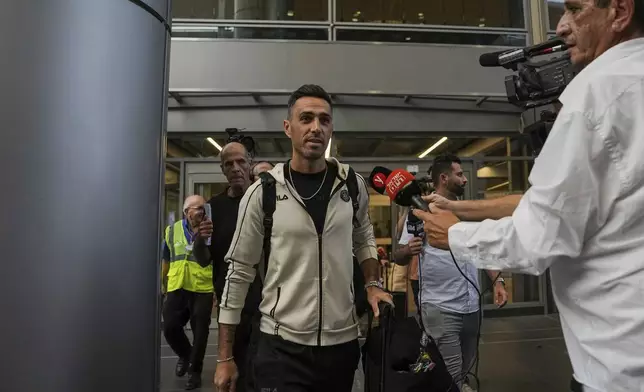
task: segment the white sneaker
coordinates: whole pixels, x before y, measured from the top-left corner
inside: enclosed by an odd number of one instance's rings
[[[462,389],[461,387],[461,392],[477,392],[467,384],[463,384]]]

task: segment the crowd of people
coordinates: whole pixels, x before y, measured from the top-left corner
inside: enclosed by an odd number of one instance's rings
[[[574,371],[573,390],[588,392],[639,392],[644,384],[644,291],[642,285],[644,270],[644,221],[642,212],[644,172],[639,157],[644,146],[644,5],[638,0],[569,0],[556,32],[566,41],[573,64],[584,67],[560,98],[562,108],[529,178],[532,186],[524,195],[477,201],[459,200],[467,181],[457,157],[448,154],[434,159],[430,174],[435,192],[426,195],[432,214],[415,209],[401,219],[399,245],[392,260],[399,265],[418,265],[417,302],[421,324],[436,340],[448,369],[462,391],[472,390],[463,377],[475,362],[481,308],[477,268],[485,269],[493,284],[494,302],[502,307],[508,299],[499,270],[541,274],[550,268],[554,293]],[[213,382],[219,391],[351,391],[360,356],[355,299],[358,291],[364,291],[371,309],[377,318],[380,302],[392,303],[392,296],[383,288],[378,253],[368,210],[368,190],[364,179],[345,164],[324,155],[333,131],[332,99],[320,86],[306,84],[291,94],[283,126],[292,143],[292,157],[284,163],[254,162],[244,145],[233,141],[221,150],[221,168],[229,184],[226,190],[208,201],[197,195],[185,199],[183,219],[166,228],[164,239],[164,288],[167,294],[163,312],[165,338],[178,357],[176,376],[189,374],[186,389],[201,387],[201,376],[213,302],[218,306],[219,338],[217,366]],[[408,233],[406,220],[413,216],[422,219],[425,233]],[[192,344],[182,329],[189,322],[194,333]],[[212,210],[212,221],[205,216],[206,202]],[[361,274],[362,287],[356,287],[355,273]]]

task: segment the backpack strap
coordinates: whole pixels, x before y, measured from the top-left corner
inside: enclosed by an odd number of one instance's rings
[[[346,182],[347,189],[351,199],[353,210],[353,227],[355,228],[359,226],[359,221],[357,215],[359,209],[359,205],[358,198],[359,192],[357,176],[354,170],[350,166]]]
[[[274,177],[267,172],[264,172],[259,174],[261,180],[262,190],[263,191],[262,198],[264,216],[263,220],[264,234],[263,242],[264,264],[264,274],[268,269],[268,264],[271,248],[271,242],[273,223],[273,214],[276,208],[276,181]]]

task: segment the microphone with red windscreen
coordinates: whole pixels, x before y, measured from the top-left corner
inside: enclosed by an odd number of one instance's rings
[[[406,171],[401,169],[396,169],[388,176],[385,182],[386,193],[392,201],[401,206],[411,206],[429,212],[429,208],[427,203],[421,198],[422,192],[420,186],[413,175]]]
[[[389,176],[392,172],[390,169],[384,167],[376,166],[370,175],[369,179],[371,187],[377,192],[384,195],[386,191],[386,181]]]

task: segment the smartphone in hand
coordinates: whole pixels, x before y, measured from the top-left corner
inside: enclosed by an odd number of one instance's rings
[[[212,223],[212,216],[211,205],[208,203],[207,202],[204,206],[205,210],[205,214],[208,220],[210,220]],[[211,244],[211,237],[208,237],[206,241],[206,245],[210,246]]]

